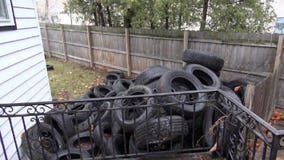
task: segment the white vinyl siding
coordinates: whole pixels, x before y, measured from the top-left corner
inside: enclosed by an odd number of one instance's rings
[[[17,27],[17,30],[4,31],[0,31],[0,98],[0,103],[34,102],[43,101],[51,101],[51,94],[47,75],[46,66],[41,39],[39,24],[35,7],[35,2],[32,0],[12,0]],[[0,129],[8,159],[18,159],[16,148],[11,131],[11,125],[8,118],[0,118]],[[12,118],[11,121],[15,134],[18,146],[21,144],[20,137],[23,131],[23,122],[21,118]],[[0,143],[0,160],[5,159],[3,152],[3,147]],[[29,124],[27,127],[31,126],[30,117],[25,119],[25,124]],[[13,110],[13,112],[26,112],[19,107],[18,109]]]

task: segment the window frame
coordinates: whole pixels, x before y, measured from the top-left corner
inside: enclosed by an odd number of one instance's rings
[[[8,17],[7,19],[1,19],[0,17],[0,31],[11,30],[15,30],[17,29],[15,17],[14,12],[13,5],[11,0],[3,0],[6,5],[6,6]]]

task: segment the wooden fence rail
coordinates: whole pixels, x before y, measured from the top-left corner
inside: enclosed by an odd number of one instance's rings
[[[225,80],[229,80],[237,78],[243,78],[253,82],[256,84],[260,83],[270,75],[274,70],[277,45],[279,36],[274,34],[237,33],[216,33],[210,32],[188,31],[149,30],[139,29],[109,28],[102,27],[65,25],[45,24],[41,24],[41,30],[44,47],[47,56],[51,57],[55,57],[80,63],[92,67],[102,67],[122,70],[129,74],[134,73],[138,73],[150,65],[163,65],[173,69],[181,69],[183,64],[181,59],[183,50],[189,48],[206,51],[225,60],[225,64],[221,74],[221,79]],[[277,92],[276,105],[284,105],[284,72],[280,72],[279,77],[279,82],[276,86]],[[284,67],[280,62],[279,68]]]

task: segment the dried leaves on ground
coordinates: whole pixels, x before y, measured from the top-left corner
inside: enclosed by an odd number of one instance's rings
[[[73,99],[79,97],[85,93],[89,88],[95,85],[103,84],[103,82],[102,78],[104,77],[104,73],[90,69],[90,68],[85,67],[69,62],[64,62],[59,60],[53,59],[47,59],[47,64],[53,65],[54,66],[54,70],[48,71],[49,81],[53,98],[60,99],[58,100],[69,99]]]

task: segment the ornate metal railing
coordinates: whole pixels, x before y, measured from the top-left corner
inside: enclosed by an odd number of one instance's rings
[[[180,92],[118,97],[100,98],[70,101],[23,103],[11,104],[0,104],[0,139],[1,145],[0,155],[1,159],[58,159],[62,157],[67,158],[88,158],[92,159],[147,156],[183,153],[213,155],[237,160],[250,159],[275,159],[284,148],[284,131],[276,129],[245,107],[234,97],[221,90],[202,90],[196,91]]]

